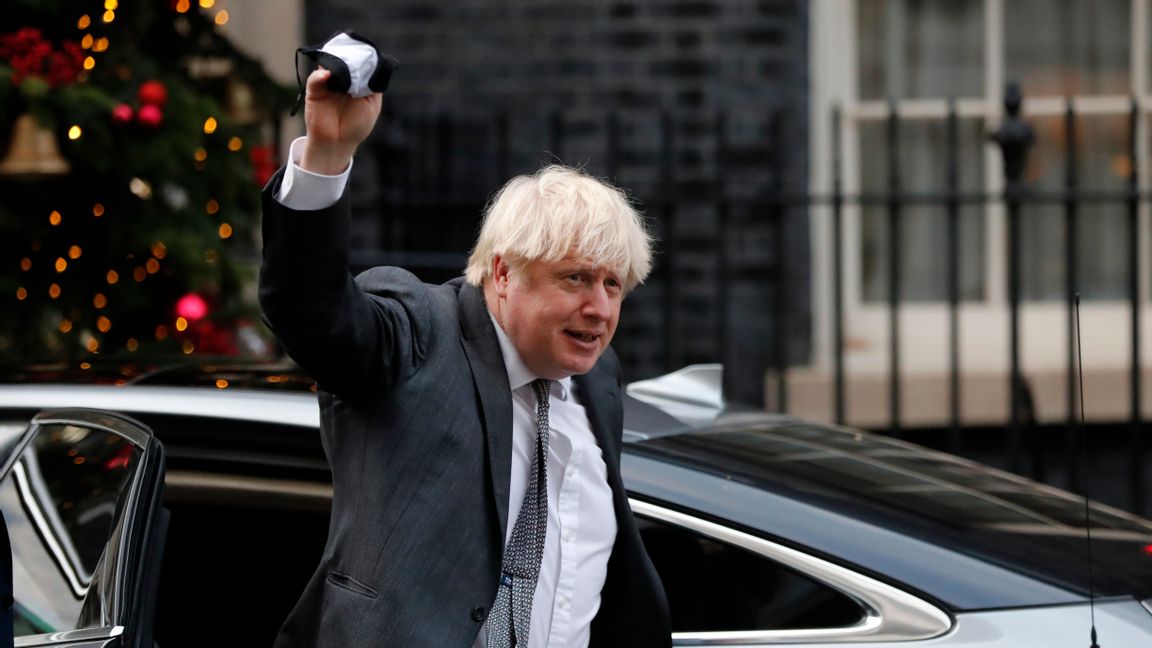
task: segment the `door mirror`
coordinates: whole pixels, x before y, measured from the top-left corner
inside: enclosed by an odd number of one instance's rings
[[[6,463],[0,481],[0,502],[10,539],[13,567],[13,622],[17,645],[40,645],[63,639],[133,636],[144,601],[136,601],[156,547],[164,539],[156,534],[163,521],[158,504],[164,469],[163,449],[146,427],[130,418],[84,410],[68,410],[41,414],[36,417]]]

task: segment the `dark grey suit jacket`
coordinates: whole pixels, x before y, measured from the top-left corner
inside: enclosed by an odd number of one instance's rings
[[[294,360],[311,374],[319,384],[323,443],[332,469],[334,494],[328,541],[321,562],[276,640],[277,648],[397,646],[468,647],[477,636],[496,593],[508,513],[512,424],[511,396],[499,346],[481,291],[458,280],[440,286],[426,285],[401,268],[374,268],[353,279],[348,272],[349,207],[346,194],[333,208],[311,212],[293,212],[272,199],[282,176],[278,173],[264,191],[264,253],[259,296],[266,320]],[[592,646],[670,646],[667,603],[660,582],[643,548],[626,499],[619,464],[622,424],[619,366],[610,350],[589,374],[574,378],[606,462],[618,528],[599,613],[592,626]]]

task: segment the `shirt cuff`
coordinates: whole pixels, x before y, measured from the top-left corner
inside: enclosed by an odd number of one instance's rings
[[[310,172],[299,166],[306,136],[295,139],[290,147],[289,158],[280,186],[275,196],[275,200],[285,207],[298,211],[312,211],[330,207],[338,201],[344,192],[351,171],[352,163],[339,175],[326,175]]]

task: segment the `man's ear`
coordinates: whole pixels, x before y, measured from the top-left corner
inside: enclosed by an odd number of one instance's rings
[[[491,277],[493,287],[497,296],[501,298],[506,297],[508,288],[510,268],[508,263],[499,255],[495,255],[492,260]]]

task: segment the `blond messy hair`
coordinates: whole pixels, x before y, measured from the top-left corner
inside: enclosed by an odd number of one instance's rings
[[[617,274],[627,292],[644,281],[651,270],[652,240],[642,218],[623,191],[577,169],[559,165],[548,165],[530,176],[517,176],[503,186],[486,208],[480,232],[465,271],[466,281],[479,288],[490,274],[493,259],[498,256],[511,262],[559,261],[573,253],[599,267],[606,268]]]

